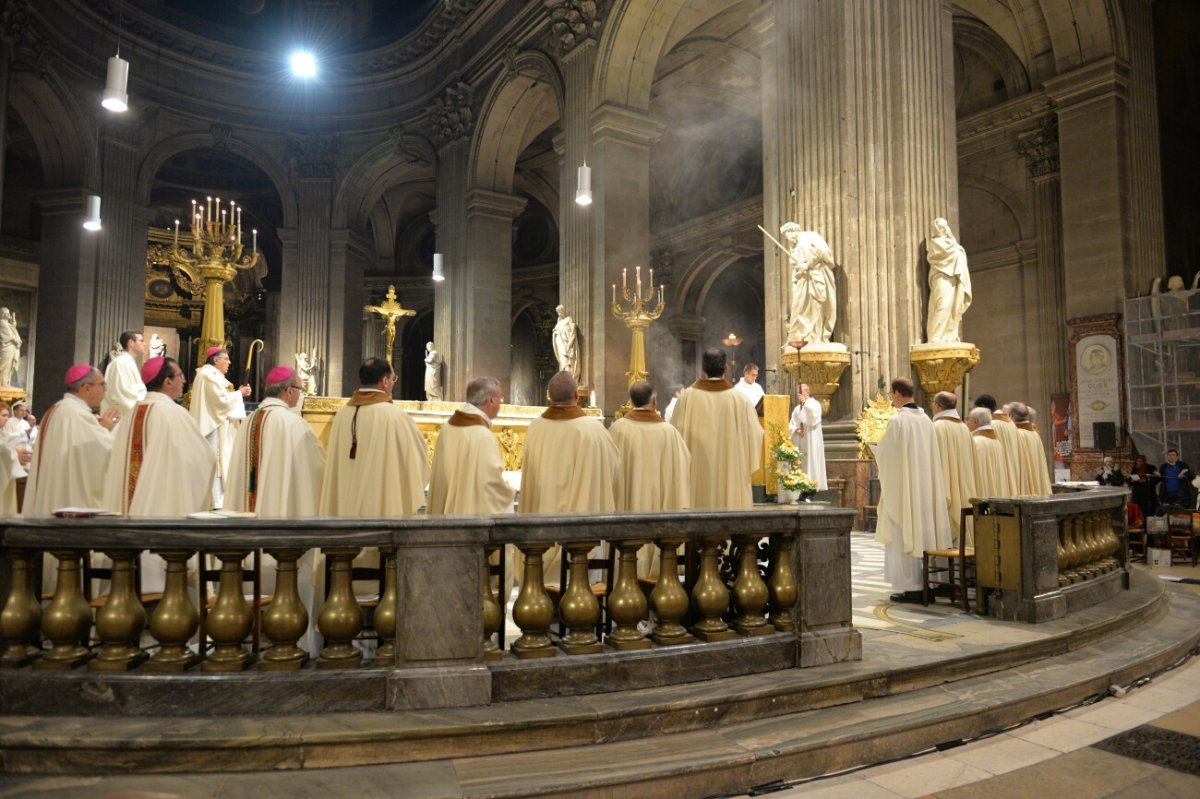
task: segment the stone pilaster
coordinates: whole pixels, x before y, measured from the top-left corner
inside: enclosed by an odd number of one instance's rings
[[[1152,7],[1152,0],[1124,0],[1123,7],[1129,39],[1130,56],[1128,94],[1129,134],[1128,166],[1132,256],[1131,279],[1139,293],[1144,292],[1153,279],[1168,272],[1165,254],[1165,227],[1163,206],[1162,172],[1155,70]]]
[[[362,349],[362,317],[364,304],[363,277],[366,265],[373,255],[373,246],[365,237],[354,231],[343,229],[330,232],[330,273],[337,277],[331,281],[329,302],[330,354],[328,360],[328,372],[332,379],[340,378],[341,386],[336,395],[349,395],[358,384],[358,370],[361,362],[358,356]]]
[[[945,0],[903,2],[793,0],[776,4],[757,21],[764,38],[764,226],[774,233],[788,219],[821,233],[830,244],[838,263],[838,319],[833,338],[854,352],[856,367],[843,378],[852,389],[838,394],[831,413],[835,420],[855,412],[892,376],[909,373],[909,347],[923,340],[926,267],[919,254],[936,216],[957,224],[957,168],[954,121],[951,4]],[[765,310],[768,349],[778,352],[787,318],[790,276],[787,258],[765,239],[764,281],[769,299]]]
[[[1126,63],[1110,57],[1046,81],[1047,94],[1057,102],[1064,268],[1064,316],[1071,318],[1118,311],[1127,295],[1145,291],[1148,283],[1141,280],[1133,265],[1133,228],[1129,172],[1130,168],[1127,97],[1129,73]]]
[[[38,284],[37,351],[32,381],[28,389],[33,399],[33,410],[38,416],[51,404],[60,398],[63,374],[71,364],[92,361],[96,339],[97,252],[100,239],[108,229],[92,235],[81,228],[87,190],[76,187],[43,193],[36,198],[42,212],[41,265]]]
[[[629,269],[631,281],[634,266],[650,267],[649,207],[649,153],[651,144],[661,135],[660,127],[646,114],[605,103],[592,115],[593,189],[593,229],[595,234],[590,269],[571,279],[583,281],[587,293],[579,308],[573,312],[583,334],[582,349],[585,370],[584,381],[595,387],[598,407],[613,411],[626,398],[630,331],[610,313],[611,284],[620,282],[622,268]]]

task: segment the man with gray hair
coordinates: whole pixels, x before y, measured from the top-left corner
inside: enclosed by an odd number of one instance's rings
[[[987,407],[976,407],[971,411],[967,420],[967,427],[971,430],[975,449],[976,486],[979,498],[1008,498],[1013,496],[1008,466],[1003,448],[992,426],[992,413]]]
[[[1019,471],[1024,481],[1020,491],[1021,495],[1050,496],[1052,492],[1049,470],[1049,462],[1030,409],[1024,403],[1013,401],[1006,406],[1006,411],[1017,427],[1022,467]]]
[[[427,515],[488,515],[512,512],[513,492],[503,478],[503,464],[498,443],[492,431],[492,422],[499,413],[503,398],[502,386],[496,378],[480,377],[471,381],[466,388],[466,402],[456,410],[439,432],[432,467],[426,509]]]
[[[940,457],[940,472],[945,488],[950,527],[953,539],[956,544],[960,533],[962,509],[971,507],[970,499],[978,496],[976,486],[975,463],[975,450],[970,431],[959,415],[956,395],[948,391],[937,392],[933,402],[933,429],[938,442]],[[969,522],[966,527],[966,546],[973,546],[972,529]]]

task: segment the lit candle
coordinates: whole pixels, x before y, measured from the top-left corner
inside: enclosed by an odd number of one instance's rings
[[[640,297],[641,292],[640,269],[640,265],[635,267],[636,289],[636,295]]]
[[[220,228],[223,234],[226,229],[226,211],[222,209],[221,214]]]
[[[239,242],[242,237],[242,224],[241,220],[242,212],[242,208],[239,206],[237,210],[237,235]]]
[[[622,272],[622,286],[624,292],[627,288],[627,269],[623,267]]]
[[[221,199],[217,196],[215,204],[215,214],[213,217],[214,222],[218,223],[218,229],[219,231],[221,216]]]
[[[652,287],[653,285],[653,270],[651,267],[649,270],[649,283]]]
[[[257,230],[252,228],[252,251],[255,256],[257,253]]]
[[[660,297],[659,295],[660,304],[663,302],[664,298],[664,284],[660,284]]]
[[[612,301],[615,305],[616,301],[616,298],[615,283],[613,283],[612,286]]]
[[[174,246],[177,250],[178,246],[179,228],[180,224],[180,220],[176,219],[175,221],[174,240]]]
[[[211,219],[212,196],[206,196],[206,208],[204,216],[204,219]]]

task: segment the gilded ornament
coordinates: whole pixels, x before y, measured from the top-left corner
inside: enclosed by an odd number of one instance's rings
[[[859,458],[864,459],[874,459],[869,445],[878,444],[882,438],[888,423],[899,411],[881,394],[877,394],[876,398],[872,400],[865,406],[856,423],[856,434],[860,444]]]

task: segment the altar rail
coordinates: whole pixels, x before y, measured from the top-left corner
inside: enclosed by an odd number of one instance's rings
[[[992,499],[976,502],[974,510],[975,551],[978,580],[977,607],[999,618],[1038,623],[1060,618],[1069,613],[1101,602],[1129,587],[1128,560],[1127,502],[1131,493],[1126,489],[1094,486],[1055,494],[1047,499]]]
[[[861,640],[850,619],[850,510],[784,508],[758,511],[636,514],[589,517],[505,516],[487,518],[134,520],[110,518],[1,521],[0,546],[11,572],[0,622],[0,713],[188,714],[269,713],[451,707],[546,696],[605,692],[861,659]],[[489,580],[488,555],[515,546],[526,558],[513,616],[523,634],[504,652],[494,639],[502,614]],[[352,642],[363,628],[363,613],[353,593],[351,564],[360,551],[373,548],[380,551],[386,583],[372,622],[380,644],[369,661]],[[297,589],[297,560],[315,549],[328,561],[329,584],[316,623],[325,641],[319,654],[298,647],[310,621]],[[276,589],[260,618],[265,647],[259,656],[246,646],[255,615],[244,594],[242,562],[256,548],[276,559]],[[192,644],[199,615],[188,585],[188,562],[200,551],[221,561],[220,585],[205,624],[213,648],[198,656]],[[595,638],[600,609],[587,577],[587,554],[603,540],[619,551],[613,588],[606,600],[614,628]],[[686,580],[658,580],[648,598],[636,577],[635,552],[648,541],[660,548],[663,575],[677,573],[676,550],[685,544],[695,563]],[[81,594],[81,563],[92,552],[102,552],[114,561],[109,599],[94,613]],[[557,543],[569,559],[571,572],[557,609],[565,631],[550,634],[556,608],[543,583],[542,555]],[[161,598],[144,606],[134,590],[134,563],[144,551],[166,560],[166,585]],[[48,603],[34,596],[30,563],[39,552],[57,558],[57,587]],[[761,540],[770,541],[765,569],[757,561]],[[732,558],[723,574],[718,555],[724,549]]]

